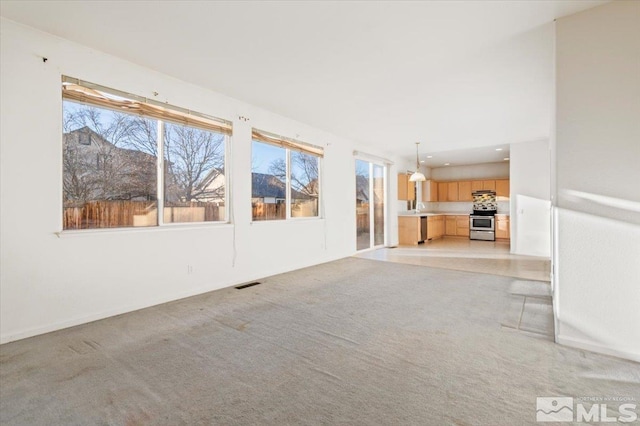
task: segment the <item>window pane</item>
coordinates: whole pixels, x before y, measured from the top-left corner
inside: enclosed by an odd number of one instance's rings
[[[254,141],[252,147],[252,214],[253,220],[280,220],[286,218],[286,178],[287,174],[286,165],[286,149]]]
[[[164,176],[164,184],[165,188],[163,218],[164,223],[177,223],[223,221],[226,219],[225,204],[225,135],[182,125],[165,123],[164,129],[164,155],[165,159]]]
[[[370,178],[369,167],[369,162],[360,160],[356,160],[356,210],[357,232],[357,249],[360,250],[370,248],[370,219],[369,212],[370,208],[369,193],[369,182]]]
[[[380,245],[384,244],[384,171],[384,167],[379,165],[373,164],[373,189],[374,195],[373,199],[374,205],[374,245]]]
[[[295,151],[291,151],[290,157],[291,177],[291,217],[314,217],[318,216],[319,185],[318,176],[319,157],[312,155]]]
[[[83,105],[68,101],[63,102],[63,229],[89,229],[157,225],[157,181],[156,172],[157,154],[156,149],[157,121],[100,108]]]

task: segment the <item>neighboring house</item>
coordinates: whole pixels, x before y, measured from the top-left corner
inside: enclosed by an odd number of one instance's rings
[[[286,204],[286,183],[274,175],[253,172],[252,175],[252,203],[253,207],[259,209],[254,211],[254,218],[274,214],[283,219],[286,211],[277,205]],[[318,197],[291,188],[291,217],[310,217],[318,215]],[[317,186],[317,181],[314,185],[312,181],[304,191],[307,192]]]
[[[368,205],[369,201],[369,180],[366,176],[356,175],[356,202],[358,207],[364,204]]]
[[[281,180],[275,175],[252,172],[252,202],[257,202],[269,204],[285,203],[286,199],[286,183]],[[301,199],[306,200],[317,198],[313,196],[296,190],[292,188],[291,191],[291,197],[293,200],[297,200]],[[313,182],[309,184],[313,186]]]
[[[269,174],[258,173],[252,172],[252,203],[278,204],[286,202],[286,184],[276,176]]]
[[[194,193],[197,194],[192,201],[213,202],[221,204],[225,204],[225,193],[226,179],[223,169],[213,168],[195,187]]]
[[[156,200],[157,189],[156,184],[156,156],[137,150],[117,147],[86,126],[63,134],[64,176],[64,202],[83,202],[97,200]]]

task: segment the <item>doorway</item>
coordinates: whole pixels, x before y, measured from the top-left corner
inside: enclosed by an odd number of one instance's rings
[[[385,245],[385,219],[386,211],[385,207],[386,169],[384,165],[356,158],[355,162],[356,194],[356,232],[357,250],[364,250]]]

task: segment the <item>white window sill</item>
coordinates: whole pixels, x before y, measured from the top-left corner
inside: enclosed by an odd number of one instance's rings
[[[221,222],[207,223],[202,222],[198,223],[167,224],[160,226],[138,227],[114,228],[104,228],[60,231],[53,233],[59,238],[76,237],[93,236],[103,234],[119,234],[142,233],[154,232],[177,231],[184,231],[208,229],[218,229],[233,228],[234,224],[227,222]]]
[[[250,224],[252,225],[256,224],[271,223],[287,224],[294,223],[302,223],[323,222],[326,218],[318,217],[307,217],[309,218],[302,217],[299,218],[280,219],[276,220],[267,220],[251,221]]]

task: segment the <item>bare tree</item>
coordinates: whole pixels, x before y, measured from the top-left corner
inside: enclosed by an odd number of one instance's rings
[[[319,158],[312,155],[291,151],[292,174],[291,172],[292,185],[295,189],[302,193],[312,197],[317,197],[319,192],[319,173],[318,169],[319,163]]]
[[[65,101],[63,121],[64,137],[63,163],[64,167],[64,198],[66,202],[113,199],[129,199],[136,198],[155,199],[156,186],[154,137],[152,131],[155,121],[131,115],[73,103]]]
[[[166,123],[165,128],[165,156],[167,164],[166,181],[168,196],[177,200],[188,202],[193,201],[208,201],[214,199],[224,199],[225,186],[223,182],[218,182],[218,178],[224,176],[224,135],[191,127],[177,125]]]
[[[319,162],[318,157],[307,154],[291,151],[291,170],[290,175],[292,188],[302,194],[312,197],[317,197],[319,192],[318,181],[318,166]],[[272,161],[269,168],[269,173],[286,182],[287,174],[285,159],[280,158]]]
[[[63,127],[65,132],[64,167],[65,201],[86,201],[94,199],[155,199],[156,195],[158,143],[158,121],[135,115],[77,104],[65,101]],[[191,127],[166,123],[164,134],[165,176],[166,199],[171,202],[207,201],[224,199],[224,135]]]

